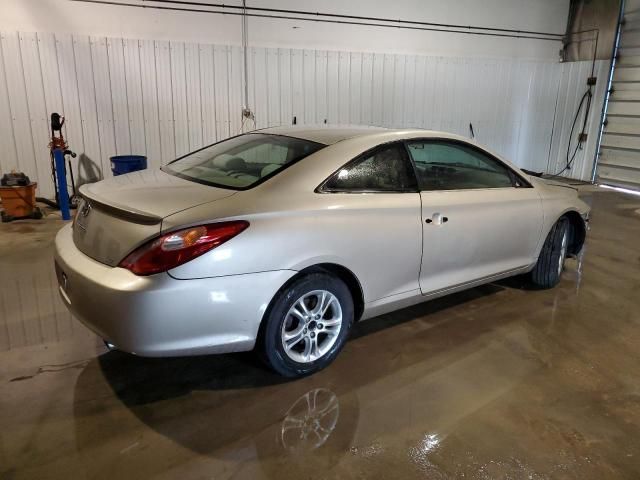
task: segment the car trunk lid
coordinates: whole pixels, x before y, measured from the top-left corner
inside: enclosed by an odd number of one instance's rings
[[[127,254],[140,245],[160,233],[163,218],[167,216],[198,205],[214,201],[233,195],[235,191],[208,186],[188,181],[157,170],[147,170],[116,177],[81,187],[80,192],[83,198],[74,219],[73,236],[76,247],[85,254],[102,263],[115,267]]]

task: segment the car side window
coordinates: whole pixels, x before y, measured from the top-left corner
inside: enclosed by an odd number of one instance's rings
[[[501,162],[471,146],[452,142],[430,140],[432,141],[414,141],[407,144],[410,153],[414,161],[420,187],[422,191],[500,188],[520,186],[514,173]]]
[[[404,192],[417,190],[417,183],[412,166],[403,145],[397,143],[379,147],[367,153],[345,165],[323,184],[322,190],[328,192]]]

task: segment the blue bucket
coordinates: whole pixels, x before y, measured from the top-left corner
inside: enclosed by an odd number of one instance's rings
[[[114,156],[110,157],[112,171],[114,176],[120,175],[136,171],[147,169],[147,157],[140,155],[121,155],[119,156]]]

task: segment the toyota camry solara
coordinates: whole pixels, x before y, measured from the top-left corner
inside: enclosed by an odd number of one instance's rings
[[[440,132],[373,128],[279,127],[236,136],[188,154],[159,169],[132,173],[85,186],[81,190],[83,199],[72,225],[64,226],[57,236],[55,259],[61,297],[73,314],[114,348],[144,356],[171,356],[244,351],[256,348],[271,367],[284,376],[299,376],[322,369],[339,354],[355,322],[463,289],[517,274],[527,274],[533,286],[548,288],[558,284],[566,256],[578,254],[584,242],[589,208],[572,188],[531,177],[507,161],[464,138]]]

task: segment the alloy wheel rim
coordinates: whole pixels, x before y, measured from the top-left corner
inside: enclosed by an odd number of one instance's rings
[[[565,229],[562,239],[560,253],[558,261],[558,275],[560,275],[563,269],[564,263],[566,257],[568,238],[567,232]]]
[[[281,334],[281,340],[284,351],[289,358],[299,363],[308,363],[318,360],[328,353],[337,341],[342,325],[342,309],[339,301],[335,295],[326,290],[315,290],[302,295],[290,308],[282,325]]]

